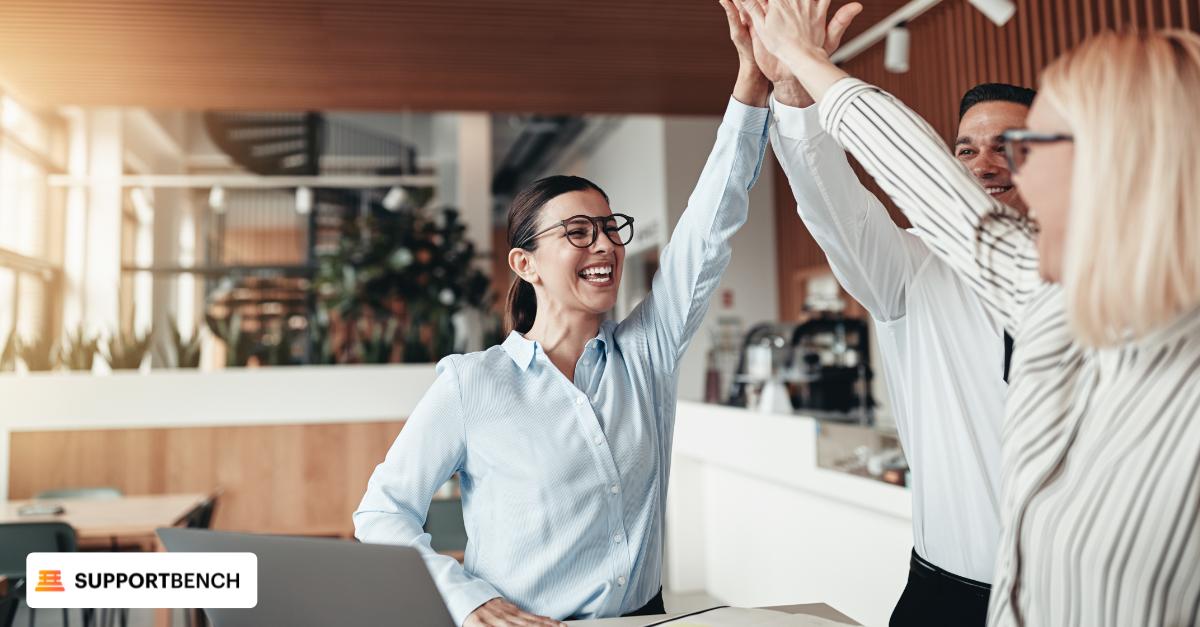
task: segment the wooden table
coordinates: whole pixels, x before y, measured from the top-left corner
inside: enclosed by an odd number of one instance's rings
[[[155,528],[176,526],[182,522],[206,499],[206,494],[178,494],[129,496],[113,499],[64,499],[7,501],[0,510],[0,523],[57,521],[67,523],[75,529],[81,546],[101,548],[115,542],[118,546],[137,545],[146,550],[154,550],[156,546]],[[60,504],[64,509],[63,514],[46,516],[22,516],[18,512],[21,507],[35,502]]]
[[[828,605],[821,603],[813,603],[763,608],[793,614],[802,615],[825,619],[849,626],[856,626],[860,624]],[[568,621],[568,625],[575,627],[638,627],[659,621],[686,616],[688,612],[659,615],[635,617],[592,620]],[[697,620],[703,616],[699,615]]]
[[[83,548],[106,549],[114,545],[119,547],[136,546],[145,551],[162,550],[154,531],[159,528],[177,526],[209,497],[205,493],[129,496],[113,499],[60,499],[9,501],[0,510],[0,523],[15,522],[64,522],[75,528],[79,544]],[[18,512],[21,507],[34,502],[59,504],[64,508],[63,514],[47,516],[22,516]],[[154,624],[159,627],[169,626],[171,621],[170,609],[155,610]]]

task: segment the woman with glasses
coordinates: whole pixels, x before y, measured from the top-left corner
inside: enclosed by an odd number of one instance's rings
[[[902,209],[925,240],[967,280],[1017,339],[1002,444],[1001,538],[989,611],[989,625],[1067,626],[1192,625],[1200,623],[1200,315],[1200,120],[1193,109],[1200,98],[1200,35],[1182,31],[1096,35],[1051,64],[1042,74],[1041,87],[1025,128],[1005,135],[1012,173],[1033,219],[1024,218],[992,199],[948,153],[935,133],[913,112],[881,90],[847,76],[820,51],[828,0],[743,1],[764,44],[776,53],[818,101],[825,129],[861,162]]]
[[[730,260],[730,239],[747,219],[748,191],[757,177],[766,144],[768,83],[753,64],[748,32],[726,5],[742,68],[706,165],[667,246],[662,250],[650,293],[622,322],[606,319],[616,300],[627,245],[635,233],[633,219],[611,209],[608,197],[595,184],[578,177],[554,176],[537,181],[515,198],[508,212],[509,265],[517,277],[508,299],[507,319],[512,331],[503,344],[478,353],[448,357],[439,363],[437,380],[412,413],[383,463],[376,468],[354,520],[358,539],[368,542],[411,545],[421,552],[457,625],[557,625],[558,620],[662,613],[661,584],[665,503],[676,400],[677,367]],[[455,472],[460,476],[468,543],[463,564],[434,552],[422,527],[433,492]]]

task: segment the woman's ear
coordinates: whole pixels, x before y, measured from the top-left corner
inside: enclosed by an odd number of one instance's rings
[[[531,284],[539,283],[540,279],[536,269],[536,262],[533,257],[532,252],[521,248],[512,248],[508,255],[508,260],[510,268],[517,276]]]

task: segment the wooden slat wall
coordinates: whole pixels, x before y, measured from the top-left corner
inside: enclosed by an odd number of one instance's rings
[[[15,432],[11,434],[9,492],[12,499],[29,498],[46,489],[113,485],[128,494],[192,493],[223,489],[212,525],[216,529],[293,534],[346,536],[352,532],[351,516],[363,495],[369,477],[403,426],[403,421],[382,422],[232,427]]]
[[[910,72],[896,75],[883,70],[884,45],[880,43],[844,64],[849,73],[891,92],[928,120],[949,144],[957,132],[959,99],[967,89],[982,82],[1003,82],[1036,87],[1040,69],[1091,34],[1101,30],[1134,26],[1142,28],[1184,28],[1200,32],[1200,0],[1016,0],[1017,14],[1003,28],[998,28],[964,0],[947,0],[909,24],[911,35]],[[777,242],[780,289],[780,314],[783,319],[796,319],[798,295],[787,293],[795,277],[825,263],[824,257],[795,215],[794,201],[784,193],[777,194]],[[858,169],[868,188],[884,199],[897,223],[908,224],[869,178]],[[776,189],[787,190],[786,181],[780,172]]]
[[[455,2],[354,0],[3,0],[0,4],[0,81],[24,101],[35,105],[136,106],[159,109],[246,109],[273,110],[392,109],[693,114],[720,115],[734,80],[737,59],[718,3],[689,0],[574,0],[459,0]],[[864,13],[849,32],[850,37],[893,12],[908,0],[866,0]]]

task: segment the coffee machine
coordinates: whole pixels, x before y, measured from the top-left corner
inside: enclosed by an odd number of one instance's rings
[[[787,387],[788,374],[785,370],[788,337],[791,325],[776,323],[761,323],[751,328],[744,337],[736,370],[729,391],[728,404],[777,413],[790,413],[793,408],[790,403],[790,394]]]
[[[837,312],[826,311],[817,313],[806,321],[796,326],[792,332],[785,370],[791,374],[791,401],[795,408],[817,412],[829,417],[837,416],[867,424],[872,421],[875,402],[871,394],[872,369],[870,365],[869,324],[865,320],[847,317]]]

